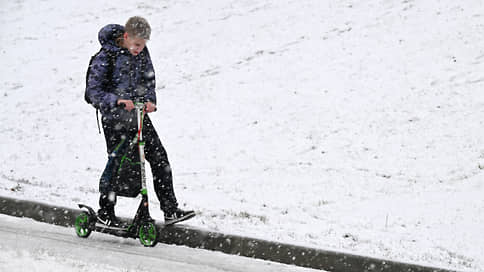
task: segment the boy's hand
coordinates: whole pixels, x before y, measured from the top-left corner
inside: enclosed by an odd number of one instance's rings
[[[117,101],[117,105],[121,105],[124,104],[124,109],[130,112],[132,110],[135,108],[134,105],[133,101],[131,100],[120,99]]]
[[[147,102],[146,104],[145,102],[145,110],[148,114],[149,113],[156,111],[156,106],[155,104],[151,102]]]

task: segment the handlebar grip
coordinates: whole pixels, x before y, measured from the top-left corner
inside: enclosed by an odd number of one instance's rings
[[[126,104],[124,103],[120,103],[118,106],[123,109],[127,108],[126,107]],[[156,105],[154,110],[156,113],[157,109],[157,108]]]

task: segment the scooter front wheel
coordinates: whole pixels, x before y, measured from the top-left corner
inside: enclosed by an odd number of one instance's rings
[[[86,212],[80,212],[82,213],[78,215],[75,220],[75,228],[77,236],[81,237],[82,238],[86,238],[90,235],[92,231],[90,227],[90,217],[88,213]]]
[[[138,235],[141,245],[142,244],[146,247],[152,247],[156,245],[157,243],[158,233],[155,225],[151,222],[143,222],[140,226],[139,228]]]

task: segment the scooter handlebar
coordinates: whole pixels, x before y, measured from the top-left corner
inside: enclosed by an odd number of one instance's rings
[[[126,106],[126,104],[124,103],[120,103],[119,106],[120,108],[124,109]],[[156,113],[157,109],[157,108],[156,105],[154,110]]]

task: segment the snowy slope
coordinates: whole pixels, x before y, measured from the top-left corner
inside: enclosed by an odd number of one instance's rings
[[[85,73],[90,56],[98,50],[97,31],[107,23],[124,23],[130,15],[143,15],[152,23],[153,31],[149,46],[156,70],[159,111],[151,116],[167,150],[174,170],[176,191],[181,204],[199,211],[199,215],[188,223],[201,228],[323,248],[470,271],[484,270],[484,236],[480,234],[484,220],[484,187],[482,183],[484,164],[483,94],[484,43],[480,36],[484,31],[483,2],[476,0],[384,1],[250,0],[228,1],[140,1],[83,3],[76,1],[19,1],[0,1],[0,99],[2,106],[0,117],[0,194],[74,207],[79,201],[97,205],[98,179],[105,162],[104,136],[98,135],[94,110],[83,101]],[[120,199],[117,214],[132,216],[137,200]],[[155,197],[151,195],[153,217],[162,219]]]

